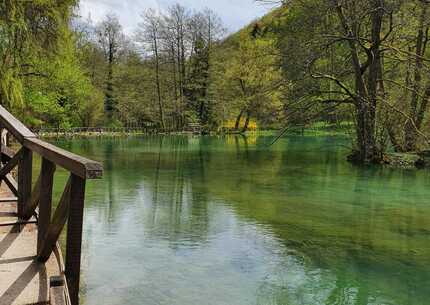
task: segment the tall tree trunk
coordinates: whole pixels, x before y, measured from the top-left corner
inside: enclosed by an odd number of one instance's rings
[[[175,49],[174,42],[172,42],[170,47],[171,51],[172,68],[173,86],[174,108],[175,106],[174,122],[175,128],[179,130],[179,121],[178,117],[179,111],[179,104],[178,89],[177,70],[177,66],[175,54]]]
[[[183,96],[184,90],[184,83],[183,74],[181,73],[183,64],[181,60],[181,47],[180,38],[178,35],[177,40],[177,61],[178,75],[178,79],[179,87],[178,85],[179,94],[178,107],[176,115],[177,117],[177,127],[178,131],[181,127],[181,123],[182,109],[184,94]]]
[[[420,107],[417,114],[416,125],[416,126],[419,130],[422,128],[422,124],[423,124],[425,114],[429,106],[430,100],[430,82],[429,82],[424,93]]]
[[[105,111],[108,119],[111,120],[113,117],[113,105],[114,103],[113,98],[114,100],[113,93],[114,89],[113,88],[113,65],[111,61],[109,61],[108,72],[108,76],[106,84],[105,101]]]
[[[235,126],[235,130],[238,130],[240,126],[240,122],[242,118],[244,111],[245,110],[241,110],[239,114],[236,119]]]
[[[246,117],[245,123],[242,129],[242,133],[245,133],[248,129],[250,121],[251,114],[249,110],[247,110],[246,113],[247,116]]]
[[[399,142],[396,135],[393,124],[388,124],[386,127],[388,134],[389,137],[395,152],[401,152],[402,150],[402,146]]]
[[[105,112],[109,121],[111,121],[113,117],[113,113],[115,108],[114,94],[113,75],[113,69],[115,58],[115,43],[113,40],[109,42],[108,49],[108,74],[106,83],[105,102]]]
[[[380,39],[384,10],[384,6],[381,0],[372,2],[374,7],[372,11],[371,22],[371,34],[372,46],[367,57],[368,62],[364,64],[361,63],[356,41],[358,28],[357,24],[353,23],[351,27],[349,21],[344,14],[342,6],[338,1],[334,1],[336,12],[342,25],[345,35],[351,38],[348,41],[355,78],[356,96],[355,101],[357,120],[357,126],[356,130],[357,138],[357,153],[353,157],[354,160],[362,163],[374,162],[380,157],[376,146],[375,133],[375,119],[377,99],[377,84],[380,56]],[[363,75],[368,68],[367,83]]]
[[[157,99],[158,98],[159,113],[161,126],[163,131],[166,129],[164,115],[164,111],[161,93],[160,74],[160,64],[159,60],[158,43],[156,35],[158,34],[154,33],[154,51],[155,55],[156,77]]]
[[[182,94],[184,97],[184,92],[186,85],[186,68],[185,61],[186,63],[185,54],[185,50],[184,35],[185,35],[182,29],[181,28],[180,43],[180,53],[181,69],[180,71],[182,80],[183,82],[182,90],[183,90]]]
[[[376,113],[378,97],[378,84],[381,84],[378,80],[381,73],[381,50],[380,52],[382,26],[384,14],[384,0],[373,1],[374,6],[371,15],[371,35],[372,47],[369,49],[371,54],[368,59],[369,63],[369,67],[367,83],[367,99],[362,102],[366,104],[365,129],[365,133],[366,147],[364,157],[364,162],[372,162],[381,159],[380,153],[376,145],[375,131],[376,121]]]
[[[416,41],[415,56],[414,77],[408,115],[410,116],[405,126],[404,135],[405,133],[404,147],[405,151],[413,151],[417,149],[418,134],[418,130],[421,126],[422,119],[418,120],[418,117],[425,116],[421,111],[427,109],[427,102],[425,96],[421,103],[425,104],[421,106],[418,112],[419,97],[422,86],[423,55],[425,55],[428,32],[428,27],[426,31],[426,21],[428,4],[423,1],[420,3],[422,4],[418,31]]]

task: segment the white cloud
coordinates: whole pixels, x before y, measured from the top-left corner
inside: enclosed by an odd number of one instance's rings
[[[175,3],[179,3],[187,8],[192,9],[200,10],[207,7],[216,12],[221,18],[229,31],[235,31],[246,25],[255,19],[265,14],[270,8],[257,3],[253,0],[218,0],[214,1],[190,0],[180,0],[182,1],[169,0],[81,0],[80,7],[80,15],[85,18],[90,16],[93,21],[97,22],[103,19],[106,14],[113,13],[119,17],[120,21],[124,28],[125,32],[129,34],[133,32],[140,20],[140,15],[142,11],[148,8],[152,8],[162,10]]]

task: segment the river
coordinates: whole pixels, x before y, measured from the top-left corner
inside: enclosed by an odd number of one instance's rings
[[[138,136],[132,137],[56,140],[56,144],[72,151],[103,162],[105,171],[103,180],[88,182],[84,222],[83,257],[81,288],[81,303],[88,305],[140,304],[145,305],[368,305],[424,305],[430,303],[430,171],[376,167],[358,167],[345,162],[349,141],[342,137],[288,136],[268,148],[272,136],[195,137],[191,136]],[[61,172],[54,189],[60,195],[65,177]]]

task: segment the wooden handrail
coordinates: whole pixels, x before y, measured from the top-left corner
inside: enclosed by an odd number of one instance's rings
[[[17,196],[18,216],[21,222],[26,223],[35,213],[38,206],[37,259],[41,262],[46,262],[56,248],[59,236],[67,222],[66,268],[64,272],[67,282],[68,291],[72,305],[79,305],[79,283],[81,256],[82,229],[86,179],[94,179],[102,177],[103,169],[101,164],[62,149],[40,139],[4,108],[0,105],[0,181],[4,181],[12,192]],[[70,173],[69,181],[65,187],[60,201],[52,218],[52,192],[56,165],[65,169]],[[36,183],[32,188],[33,153],[40,155],[42,159],[41,171]],[[5,129],[22,145],[17,154],[7,146],[9,141],[4,141],[2,129]],[[12,175],[12,170],[17,167],[17,174]]]
[[[7,129],[17,140],[18,142],[22,143],[24,140],[24,138],[33,138],[37,136],[32,132],[22,123],[10,113],[3,107],[0,104],[0,121],[1,125]]]
[[[102,176],[103,168],[101,164],[97,162],[88,159],[72,153],[57,147],[40,139],[23,124],[5,109],[4,107],[0,106],[0,124],[9,131],[20,144],[34,152],[35,152],[59,166],[64,168],[82,178],[89,179],[99,178]]]
[[[25,138],[23,145],[33,151],[37,153],[41,156],[49,160],[59,166],[64,168],[78,176],[85,179],[93,179],[100,178],[103,172],[103,168],[101,164],[67,151],[37,138]]]

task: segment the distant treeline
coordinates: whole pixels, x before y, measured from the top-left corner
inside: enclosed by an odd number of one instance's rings
[[[179,130],[190,124],[198,123],[206,130],[216,130],[222,127],[245,131],[249,128],[256,128],[258,120],[263,126],[280,125],[281,97],[276,90],[283,85],[272,39],[254,39],[247,31],[234,38],[226,38],[226,32],[219,17],[212,10],[192,11],[178,4],[172,6],[162,13],[152,10],[142,12],[141,21],[133,33],[125,34],[116,16],[108,15],[98,24],[75,15],[78,2],[69,0],[60,5],[53,1],[7,1],[1,5],[0,39],[5,41],[0,50],[3,61],[0,79],[2,84],[1,103],[8,107],[33,128],[48,127],[123,126],[138,125],[148,122],[155,122],[160,129]]]
[[[125,34],[117,18],[110,14],[97,24],[76,15],[78,0],[48,1],[3,1],[0,5],[0,101],[32,127],[138,126],[144,122],[152,122],[161,130],[181,130],[191,124],[198,124],[208,131],[230,129],[243,132],[251,128],[283,128],[311,126],[317,122],[327,122],[334,125],[350,122],[354,145],[353,159],[362,162],[379,162],[389,146],[398,151],[413,151],[427,148],[429,129],[428,113],[430,97],[430,56],[429,52],[430,2],[423,0],[294,0],[280,3],[272,12],[236,33],[228,35],[219,17],[212,10],[192,11],[177,3],[162,12],[151,10],[142,12],[140,23],[132,33]]]

